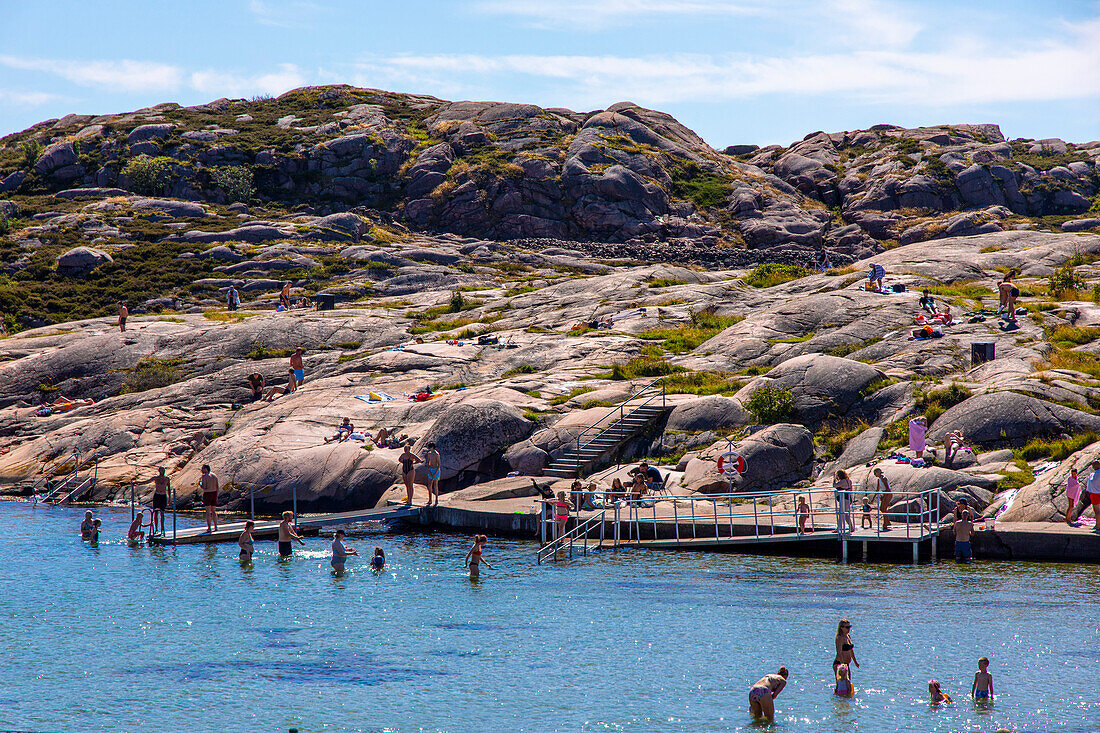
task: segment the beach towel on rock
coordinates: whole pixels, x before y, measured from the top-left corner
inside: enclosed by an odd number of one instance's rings
[[[926,438],[927,426],[915,419],[909,420],[909,450],[919,453],[924,451],[926,447]]]

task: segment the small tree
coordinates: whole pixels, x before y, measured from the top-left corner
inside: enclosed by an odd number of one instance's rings
[[[789,418],[793,412],[794,406],[794,396],[788,388],[767,385],[755,390],[745,404],[746,409],[752,414],[755,421],[759,424],[772,424],[780,422]]]
[[[143,154],[127,162],[122,173],[128,178],[131,188],[137,192],[148,195],[161,194],[166,192],[171,182],[172,174],[173,159],[163,156],[151,157]]]
[[[20,144],[20,167],[24,170],[32,169],[43,150],[43,148],[40,142],[36,140],[29,140]]]
[[[210,170],[210,178],[213,184],[222,191],[230,202],[248,202],[253,196],[253,173],[247,166],[236,166],[223,166],[215,167]]]

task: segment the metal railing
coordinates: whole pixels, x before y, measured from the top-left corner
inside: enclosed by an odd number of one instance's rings
[[[571,530],[557,536],[557,523],[553,516],[553,501],[544,501],[540,520],[542,541],[536,558],[539,564],[549,558],[556,560],[559,552],[567,550],[572,559],[575,546],[579,543],[583,554],[587,555],[590,536],[598,524],[599,533],[596,548],[602,547],[605,537],[605,510],[600,510],[593,516],[581,521]],[[551,539],[547,541],[547,530],[549,530]]]
[[[46,493],[41,496],[34,494],[34,502],[50,503],[58,501],[58,497],[62,497],[61,502],[65,501],[72,490],[72,485],[80,482],[79,475],[82,465],[81,452],[75,452],[70,456],[75,460],[74,467],[55,484],[50,487]],[[98,457],[93,454],[92,458],[95,462],[97,470]],[[70,458],[66,457],[62,465]]]
[[[50,480],[56,476],[57,469],[69,461],[75,459],[77,467],[79,466],[81,453],[78,451],[71,454],[67,454],[59,457],[43,469],[43,475],[31,485],[30,492],[32,497],[32,501],[36,503],[40,500],[38,495],[41,488],[47,484]],[[52,487],[47,489],[47,493],[52,492]]]
[[[898,525],[896,530],[884,529],[883,512],[875,506],[866,514],[849,506],[853,526],[842,514],[836,492],[826,486],[773,492],[721,494],[674,497],[658,495],[620,500],[614,504],[613,546],[639,544],[648,540],[664,540],[676,545],[687,544],[694,540],[750,539],[761,540],[773,539],[777,535],[786,535],[785,539],[814,539],[835,538],[842,541],[868,539],[885,539],[917,542],[939,534],[939,489],[893,493],[894,501],[904,501],[904,509],[885,512],[889,524]],[[800,527],[797,499],[805,495],[809,507],[803,531]],[[796,510],[775,507],[785,498],[791,498]],[[852,530],[869,519],[871,527]]]
[[[615,435],[617,442],[622,442],[628,435],[623,421],[642,408],[659,398],[663,409],[666,405],[666,395],[663,376],[643,386],[618,405],[610,410],[578,434],[575,441],[574,472],[579,476],[583,465],[582,452],[596,441],[608,434]],[[648,392],[649,396],[641,402],[632,404]]]

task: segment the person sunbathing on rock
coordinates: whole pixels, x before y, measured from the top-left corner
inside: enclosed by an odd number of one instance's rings
[[[277,396],[291,393],[296,391],[297,387],[297,381],[295,375],[295,371],[292,367],[288,373],[288,381],[286,386],[276,386],[271,388],[263,398],[263,401],[271,402]]]
[[[338,427],[336,434],[330,438],[325,438],[325,443],[334,442],[345,442],[354,431],[354,427],[348,417],[344,417],[341,423]]]

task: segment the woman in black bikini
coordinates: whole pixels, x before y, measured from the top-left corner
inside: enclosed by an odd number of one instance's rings
[[[413,504],[415,468],[415,464],[423,461],[420,458],[410,452],[410,446],[406,443],[402,454],[397,458],[401,465],[403,478],[406,488],[406,494],[405,503],[409,505]]]
[[[851,624],[846,618],[839,621],[835,642],[836,654],[833,664],[834,675],[837,667],[842,664],[850,665],[854,663],[856,667],[859,667],[859,662],[855,659],[854,648],[850,635]]]

